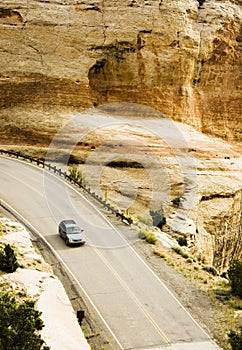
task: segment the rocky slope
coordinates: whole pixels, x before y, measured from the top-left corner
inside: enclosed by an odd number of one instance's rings
[[[241,0],[215,0],[89,0],[42,1],[25,0],[13,1],[3,0],[0,10],[0,86],[1,92],[0,105],[2,109],[19,105],[26,106],[36,104],[45,109],[51,105],[82,108],[105,102],[118,101],[136,102],[154,107],[170,117],[195,126],[199,130],[231,140],[241,140],[241,81],[242,51]]]
[[[109,104],[105,107],[96,108],[90,115],[90,120],[85,122],[85,132],[81,131],[80,126],[72,135],[75,146],[73,153],[77,162],[82,163],[80,170],[85,180],[92,189],[120,208],[134,215],[150,218],[150,210],[163,209],[168,224],[163,228],[172,235],[181,234],[188,238],[191,253],[208,265],[213,265],[221,272],[226,271],[232,258],[242,258],[241,226],[242,222],[242,172],[241,145],[231,145],[224,141],[206,136],[198,132],[193,128],[181,123],[175,123],[165,118],[149,115],[150,110],[129,106],[133,110],[128,113],[128,104],[125,105],[127,116],[119,105]],[[61,136],[60,132],[55,142],[50,147],[48,154],[56,153]],[[62,131],[62,139],[71,139],[69,131],[70,126],[66,126]],[[84,124],[85,113],[76,118],[76,123]],[[139,117],[140,110],[147,115],[145,119]]]

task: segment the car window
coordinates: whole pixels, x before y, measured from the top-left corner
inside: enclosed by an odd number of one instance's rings
[[[69,227],[67,230],[68,233],[80,233],[80,231],[79,227]]]

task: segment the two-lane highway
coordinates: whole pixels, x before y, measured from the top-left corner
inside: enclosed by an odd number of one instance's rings
[[[120,233],[79,193],[61,179],[43,170],[23,162],[8,158],[0,157],[0,198],[17,210],[49,243],[68,267],[101,316],[117,345],[116,349],[164,349],[168,348],[172,350],[214,350],[219,349],[173,295],[137,254]],[[85,231],[86,245],[78,248],[67,247],[57,234],[58,222],[65,218],[74,218]]]

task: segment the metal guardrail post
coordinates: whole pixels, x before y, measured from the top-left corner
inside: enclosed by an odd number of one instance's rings
[[[13,156],[17,158],[17,160],[20,156],[23,160],[27,160],[31,162],[31,163],[35,161],[38,166],[41,164],[43,168],[47,167],[49,171],[53,170],[54,172],[59,174],[59,176],[63,175],[65,179],[67,179],[71,182],[83,189],[99,202],[103,205],[114,214],[118,217],[120,217],[123,222],[130,224],[132,223],[132,219],[127,217],[122,213],[121,213],[103,200],[101,197],[94,192],[92,192],[90,188],[87,187],[71,177],[71,176],[67,175],[67,173],[62,171],[61,169],[57,169],[57,167],[50,164],[45,164],[45,162],[39,159],[37,159],[27,156],[22,155],[18,152],[13,152],[0,149],[0,154],[5,154],[9,156]]]

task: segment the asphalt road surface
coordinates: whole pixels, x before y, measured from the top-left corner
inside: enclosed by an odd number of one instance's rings
[[[184,350],[214,350],[219,349],[155,274],[150,269],[116,228],[76,190],[65,184],[63,180],[41,169],[23,162],[0,156],[0,199],[5,201],[16,210],[46,239],[73,274],[106,326],[117,345],[116,349],[157,349]],[[74,218],[85,231],[86,245],[76,248],[66,247],[57,230],[59,221],[68,218]]]

